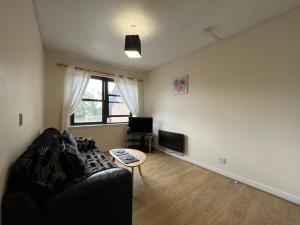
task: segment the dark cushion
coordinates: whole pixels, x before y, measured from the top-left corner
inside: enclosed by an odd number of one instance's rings
[[[63,137],[66,142],[70,144],[76,148],[78,148],[77,145],[77,143],[74,136],[67,130],[64,130],[64,132],[62,134]]]
[[[60,189],[65,186],[70,182],[68,179],[59,162],[61,151],[60,149],[62,137],[59,131],[54,128],[49,128],[36,138],[33,142],[14,164],[9,178],[8,185],[10,191],[15,191],[22,190],[28,192],[37,201],[47,196],[52,192]]]
[[[85,152],[89,150],[95,149],[96,148],[95,144],[95,140],[92,138],[86,138],[80,137],[76,137],[75,139],[77,143],[78,149],[81,152]]]
[[[109,169],[113,168],[117,168],[117,165],[110,160],[107,154],[103,153],[99,149],[95,148],[95,149],[87,151],[82,153],[82,155],[86,160],[87,164],[86,165],[89,176],[100,171]]]
[[[69,143],[65,141],[62,141],[61,148],[61,159],[62,163],[61,164],[68,177],[72,179],[80,178],[86,175],[87,175],[86,162],[85,158],[81,155],[77,148],[78,147],[75,147]]]

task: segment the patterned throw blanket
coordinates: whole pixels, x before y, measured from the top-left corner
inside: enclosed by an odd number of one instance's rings
[[[84,158],[86,159],[86,163],[87,173],[85,176],[79,178],[75,178],[66,183],[65,185],[60,188],[60,191],[68,188],[74,184],[81,181],[94,174],[98,172],[113,168],[117,168],[118,166],[109,159],[105,153],[102,153],[100,149],[96,148],[92,149],[88,149],[81,153]]]
[[[83,152],[82,154],[85,159],[86,157],[87,163],[88,176],[89,176],[100,171],[112,168],[116,168],[117,167],[116,164],[109,160],[109,158],[105,155],[107,154],[101,153],[102,152],[98,149],[97,148]]]
[[[63,190],[95,173],[108,169],[117,167],[108,157],[97,148],[96,149],[94,140],[81,138],[78,145],[80,153],[86,162],[87,174],[81,177],[72,177],[68,175],[66,166],[61,156],[61,141],[62,143],[61,134],[55,129],[51,128],[46,130],[41,134],[15,163],[11,173],[11,178],[9,182],[10,191],[19,190],[26,191],[32,195],[32,197],[39,201],[55,193]]]

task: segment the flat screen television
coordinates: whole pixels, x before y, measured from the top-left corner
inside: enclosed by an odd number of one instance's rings
[[[158,133],[158,145],[162,147],[180,154],[181,155],[183,155],[184,151],[184,135],[182,134],[159,130]]]
[[[151,117],[130,117],[128,126],[130,130],[130,132],[143,133],[152,133],[153,131],[153,118]]]

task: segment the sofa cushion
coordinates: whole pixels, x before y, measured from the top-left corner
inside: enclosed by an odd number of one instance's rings
[[[86,175],[87,175],[86,162],[85,157],[84,159],[78,150],[77,147],[65,141],[62,141],[61,148],[61,164],[66,173],[69,178],[73,179],[80,178]]]
[[[70,144],[76,148],[78,148],[77,143],[74,136],[67,130],[64,130],[64,132],[62,134],[63,137],[66,142]]]
[[[85,160],[74,146],[64,141],[64,138],[58,130],[54,128],[47,128],[42,134],[38,136],[22,155],[21,155],[12,168],[10,179],[8,184],[11,191],[24,190],[35,195],[46,195],[51,192],[60,190],[68,186],[86,174]],[[63,149],[62,149],[62,143],[66,143]]]
[[[96,148],[95,144],[95,140],[92,138],[85,138],[81,137],[77,137],[75,138],[77,143],[78,149],[81,152],[85,152],[89,150],[95,149]]]
[[[87,166],[88,175],[91,175],[100,171],[101,171],[113,168],[117,168],[117,165],[110,160],[107,155],[100,150],[96,148],[91,150],[83,152],[82,155],[86,160],[87,161],[86,168]]]
[[[8,182],[8,192],[23,191],[28,192],[36,201],[40,201],[52,192],[60,189],[70,183],[70,181],[60,164],[59,159],[61,153],[60,148],[62,137],[59,131],[54,128],[47,128],[42,134],[38,136],[22,155],[17,160],[12,167]]]

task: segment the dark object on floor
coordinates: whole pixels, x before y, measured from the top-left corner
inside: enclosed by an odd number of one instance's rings
[[[85,173],[78,173],[78,168],[73,171],[74,161],[69,165],[70,158],[63,160],[63,152],[60,145],[67,140],[56,129],[52,128],[44,131],[11,167],[9,171],[7,184],[5,190],[2,200],[2,225],[78,225],[95,224],[112,225],[116,224],[121,225],[132,225],[132,176],[130,172],[123,168],[117,168],[115,164],[108,159],[99,149],[88,149],[89,144],[83,144],[86,148],[81,152],[76,148],[71,151],[73,155],[71,161],[82,158],[84,162],[85,169]],[[115,216],[115,211],[119,211],[118,216]],[[70,171],[74,173],[70,176]],[[78,164],[82,166],[81,162]]]

